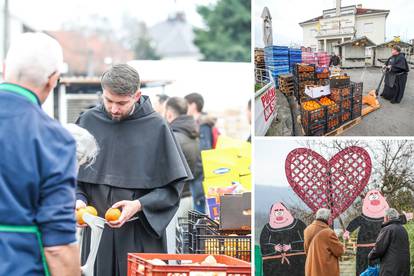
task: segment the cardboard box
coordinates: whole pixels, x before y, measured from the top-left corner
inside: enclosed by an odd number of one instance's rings
[[[331,94],[330,93],[330,87],[329,85],[321,86],[314,86],[308,85],[306,86],[305,87],[305,94],[312,98],[317,98]]]
[[[240,194],[225,195],[220,197],[220,224],[219,228],[222,230],[251,230],[251,192]]]

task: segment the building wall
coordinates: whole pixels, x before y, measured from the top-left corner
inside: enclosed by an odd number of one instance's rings
[[[382,15],[362,16],[357,16],[356,21],[356,29],[357,31],[356,36],[359,37],[366,36],[377,45],[385,42],[386,26],[386,19],[385,15],[381,14]]]
[[[347,45],[342,48],[342,67],[364,67],[365,65],[365,47],[354,47],[350,45]],[[361,60],[349,60],[346,58],[361,58]]]
[[[307,24],[302,26],[303,32],[303,46],[308,47],[310,47],[314,50],[318,49],[317,48],[318,42],[316,38],[314,37],[316,36],[318,31],[317,28],[317,23],[312,23],[314,24]]]
[[[356,37],[366,36],[377,45],[385,42],[386,26],[386,18],[385,14],[376,14],[372,15],[356,16],[353,14],[345,14],[339,18],[334,16],[322,19],[317,23],[302,25],[303,35],[303,46],[318,49],[318,41],[315,37],[320,31],[320,35],[326,35],[327,40],[342,36],[346,38],[346,40],[353,36],[354,28]],[[319,49],[323,49],[323,43],[319,45]],[[341,30],[339,30],[339,23],[340,21]],[[324,37],[319,39],[323,41]]]

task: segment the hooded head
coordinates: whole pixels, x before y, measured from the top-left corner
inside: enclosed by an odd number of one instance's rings
[[[294,222],[294,218],[291,214],[283,204],[279,202],[273,204],[270,211],[269,218],[269,223],[271,227],[276,229],[285,227],[290,225]]]
[[[378,190],[372,190],[368,192],[363,201],[363,208],[362,213],[366,216],[372,218],[380,218],[384,217],[385,213],[385,210],[389,209],[389,206],[386,200]]]

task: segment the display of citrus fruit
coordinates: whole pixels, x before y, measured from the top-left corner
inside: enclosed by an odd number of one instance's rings
[[[115,208],[110,208],[110,210],[109,208],[105,214],[105,219],[108,221],[114,221],[118,220],[121,214],[121,211],[119,209]]]

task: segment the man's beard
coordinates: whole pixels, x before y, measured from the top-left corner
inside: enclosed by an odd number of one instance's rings
[[[135,103],[131,108],[129,112],[125,115],[118,117],[114,117],[110,112],[106,111],[109,116],[110,117],[112,121],[117,122],[119,122],[125,119],[130,116],[131,116],[135,109]]]

